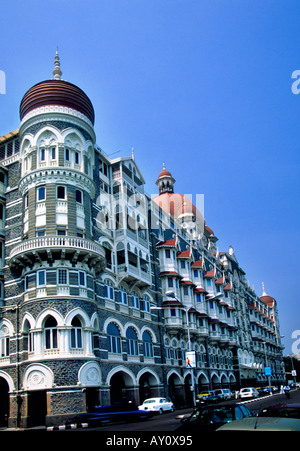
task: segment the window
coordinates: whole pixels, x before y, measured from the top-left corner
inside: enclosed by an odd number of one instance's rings
[[[172,317],[176,317],[176,309],[171,308],[170,310],[171,316]]]
[[[80,320],[77,316],[73,318],[71,325],[72,325],[71,334],[71,348],[82,348],[82,325]]]
[[[85,277],[86,275],[84,271],[79,271],[78,274],[78,282],[79,286],[81,286],[85,287],[86,285],[86,277]]]
[[[142,306],[143,304],[142,310],[146,312],[150,313],[150,301],[147,295],[144,295],[143,300]]]
[[[111,300],[114,300],[114,289],[113,287],[108,285],[104,285],[104,297]]]
[[[67,270],[65,269],[58,269],[58,284],[60,284],[64,285],[68,283],[67,278],[68,280],[67,274]]]
[[[56,148],[54,147],[55,148],[51,148],[51,159],[54,160],[55,160],[56,156]]]
[[[143,334],[142,338],[143,340],[143,353],[145,357],[153,357],[153,349],[152,340],[150,335],[146,330]]]
[[[9,339],[8,332],[5,326],[0,329],[0,357],[5,357],[9,356]]]
[[[168,287],[171,288],[173,287],[173,278],[169,277],[168,280]]]
[[[128,304],[127,298],[127,294],[122,286],[119,291],[119,302],[126,305]]]
[[[121,341],[119,329],[117,327],[114,323],[110,323],[107,328],[107,335],[108,333],[107,340],[108,352],[115,353],[121,353]]]
[[[44,286],[46,283],[46,271],[44,270],[40,270],[38,271],[37,272],[37,286]]]
[[[54,317],[50,316],[46,319],[45,326],[45,345],[46,349],[57,349],[58,347],[58,338],[57,323]]]
[[[78,190],[76,190],[76,202],[80,203],[81,205],[82,203],[82,191]]]
[[[77,164],[78,166],[79,162],[79,153],[77,152],[75,152],[75,164]]]
[[[66,191],[64,186],[58,186],[57,189],[57,199],[65,199],[66,197]]]
[[[36,231],[36,235],[37,237],[44,236],[45,236],[45,228],[37,228]]]
[[[37,200],[40,201],[45,200],[46,194],[46,190],[44,186],[43,186],[37,189]]]
[[[184,269],[185,269],[185,261],[181,261],[180,264],[181,262],[181,268]]]
[[[68,148],[66,148],[65,151],[65,160],[68,161],[70,160],[70,153]]]
[[[128,355],[138,355],[138,346],[137,335],[133,328],[128,328],[126,332],[127,351]]]
[[[45,161],[45,149],[43,148],[41,149],[40,150],[40,161]]]
[[[170,258],[171,257],[170,252],[170,251],[171,250],[167,249],[166,248],[165,253],[166,258]]]
[[[198,278],[198,270],[194,270],[194,277],[197,278]]]
[[[137,295],[135,294],[133,294],[132,297],[132,307],[137,308],[135,309],[139,309],[139,299]]]

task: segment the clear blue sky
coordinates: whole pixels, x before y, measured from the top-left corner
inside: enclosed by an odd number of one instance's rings
[[[250,285],[261,295],[261,284],[264,280],[266,292],[276,298],[280,313],[281,332],[284,336],[285,354],[291,353],[292,331],[300,329],[299,274],[299,188],[300,96],[292,93],[292,72],[300,69],[300,0],[73,0],[21,1],[11,0],[1,3],[0,20],[0,69],[6,73],[6,95],[0,95],[0,136],[19,127],[18,109],[22,96],[33,84],[52,77],[54,55],[58,45],[64,79],[78,85],[88,94],[95,108],[97,144],[108,154],[119,151],[115,156],[129,155],[134,146],[136,160],[147,182],[146,189],[149,194],[156,193],[155,181],[164,161],[175,178],[177,192],[188,194],[205,193],[205,220],[219,238],[219,251],[226,251],[232,245],[241,267],[246,271]]]

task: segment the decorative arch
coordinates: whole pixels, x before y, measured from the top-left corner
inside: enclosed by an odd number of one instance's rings
[[[108,317],[103,326],[103,331],[106,332],[107,330],[107,328],[110,323],[114,323],[118,328],[120,332],[120,334],[123,338],[125,336],[124,333],[124,328],[120,321],[113,317]]]
[[[124,334],[126,337],[126,332],[128,328],[132,328],[136,333],[139,341],[140,339],[141,341],[141,334],[139,329],[136,324],[131,322],[127,322],[124,326]]]
[[[50,146],[62,141],[62,136],[58,129],[52,126],[47,125],[38,131],[34,137],[31,143],[35,146]]]
[[[141,330],[141,337],[142,337],[144,332],[148,332],[150,335],[152,339],[153,344],[158,342],[157,341],[156,336],[153,330],[148,326],[143,326]]]
[[[79,308],[75,308],[75,309],[68,313],[67,317],[66,315],[65,324],[68,326],[70,326],[74,317],[77,316],[78,316],[83,320],[84,326],[85,327],[89,327],[91,326],[91,322],[90,319],[87,314],[83,310]]]
[[[15,386],[13,380],[10,375],[9,375],[5,372],[0,370],[0,378],[3,377],[1,378],[5,379],[8,385],[10,393],[11,391],[12,393],[15,389]]]
[[[95,362],[87,362],[79,369],[78,376],[78,384],[86,387],[90,387],[93,386],[93,387],[102,385],[101,384],[101,373],[100,366]]]
[[[124,378],[126,388],[127,387],[133,387],[137,385],[137,382],[133,372],[127,368],[123,366],[120,365],[112,369],[108,374],[106,380],[106,385],[110,385],[111,378],[116,374],[121,372]]]
[[[35,320],[31,314],[27,312],[26,312],[24,316],[23,317],[21,328],[21,332],[25,332],[25,326],[27,320],[30,326],[30,329],[34,329],[35,327]]]
[[[23,382],[23,386],[24,390],[35,390],[48,389],[52,387],[54,382],[54,377],[53,373],[51,369],[45,365],[41,364],[31,364],[27,369],[24,375]]]
[[[48,316],[53,316],[55,319],[57,323],[58,327],[64,325],[64,321],[63,318],[60,313],[53,309],[46,309],[48,310],[44,310],[38,317],[36,323],[36,327],[38,328],[42,328],[44,323],[44,322]]]

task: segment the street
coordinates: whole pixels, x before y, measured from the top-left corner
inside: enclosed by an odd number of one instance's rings
[[[147,420],[129,423],[123,423],[101,426],[94,428],[74,429],[80,431],[126,432],[169,432],[167,433],[174,432],[180,425],[180,419],[176,419],[178,415],[188,415],[193,411],[192,407],[187,409],[179,409],[174,412],[166,413],[160,415],[156,415]],[[233,400],[224,402],[227,404],[238,402],[239,403],[244,402],[253,412],[258,413],[263,408],[278,403],[300,403],[300,390],[292,390],[288,400],[284,394],[275,394],[271,396],[260,397],[256,400]]]

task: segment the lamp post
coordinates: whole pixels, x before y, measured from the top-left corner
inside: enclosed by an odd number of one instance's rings
[[[192,367],[190,362],[189,366],[190,365],[189,367],[191,371],[191,380],[192,384],[191,389],[193,393],[193,406],[196,407],[196,400],[195,385],[194,378],[195,380],[194,373],[195,368],[194,364],[195,360],[193,358]],[[186,307],[180,306],[179,308],[185,311],[186,315],[187,330],[188,338],[188,351],[191,352],[192,350],[190,335],[189,320],[188,311],[188,307]],[[167,291],[165,294],[169,297],[170,297],[178,301],[179,301],[173,291]],[[186,361],[187,363],[187,358]]]
[[[266,342],[263,342],[264,344],[265,361],[265,370],[268,366],[267,354],[266,349]],[[268,384],[270,388],[270,394],[272,395],[271,385],[270,372],[269,370],[267,375],[268,379]]]

